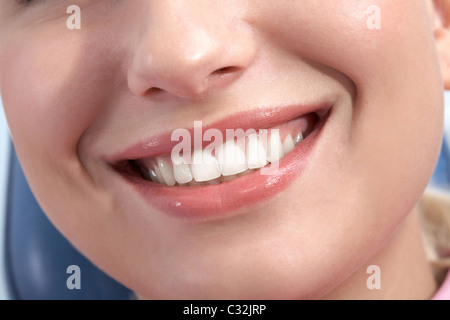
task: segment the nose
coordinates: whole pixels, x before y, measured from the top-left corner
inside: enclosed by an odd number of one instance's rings
[[[162,92],[183,98],[199,98],[212,89],[219,90],[229,85],[241,75],[254,61],[256,53],[256,47],[250,29],[236,22],[236,16],[229,14],[234,10],[224,10],[213,6],[214,1],[205,0],[205,6],[199,5],[197,1],[148,1],[148,13],[142,14],[144,27],[139,31],[131,64],[128,70],[128,85],[133,94],[142,97],[148,96],[156,92]]]

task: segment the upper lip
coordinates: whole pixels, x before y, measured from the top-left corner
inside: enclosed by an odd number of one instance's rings
[[[320,117],[326,116],[333,103],[324,102],[322,103],[304,105],[300,104],[294,104],[286,106],[269,107],[265,107],[237,113],[215,122],[206,125],[202,123],[202,134],[209,129],[216,129],[221,131],[225,138],[227,129],[241,129],[245,131],[249,129],[254,129],[257,131],[261,129],[267,129],[302,116],[312,113],[316,113]],[[124,161],[151,158],[170,154],[172,150],[180,141],[171,141],[171,137],[172,133],[175,129],[165,133],[135,142],[123,150],[115,154],[108,159],[108,162],[114,165],[120,164]],[[193,141],[194,134],[193,121],[191,128],[184,128],[189,131]],[[203,147],[209,144],[209,141],[202,141]]]

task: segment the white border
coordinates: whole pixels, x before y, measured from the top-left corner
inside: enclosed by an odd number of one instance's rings
[[[450,91],[444,91],[444,103],[445,101],[444,122],[445,134],[447,141],[447,143],[450,143]]]
[[[6,207],[6,201],[8,177],[9,167],[8,169],[10,152],[10,136],[4,113],[2,104],[0,98],[0,300],[7,300],[9,297],[6,285],[7,281],[6,274],[4,256],[5,229]]]

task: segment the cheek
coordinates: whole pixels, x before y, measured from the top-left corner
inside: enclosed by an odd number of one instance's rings
[[[53,27],[48,30],[38,29],[22,35],[10,41],[0,57],[0,66],[2,73],[0,88],[11,133],[17,152],[28,181],[39,203],[50,219],[67,238],[90,244],[96,241],[95,236],[90,230],[95,230],[104,236],[105,241],[112,241],[117,230],[113,231],[105,227],[103,213],[113,211],[111,196],[96,187],[80,162],[78,148],[80,140],[93,122],[98,118],[111,99],[114,84],[110,70],[117,70],[113,61],[104,57],[104,50],[93,41],[100,35],[94,33],[72,32],[65,30],[58,33]],[[96,214],[92,215],[92,208],[97,208]],[[86,228],[85,221],[89,221],[90,228]],[[73,199],[84,199],[79,202]]]
[[[422,1],[328,1],[325,9],[321,1],[290,1],[288,5],[299,6],[288,10],[277,3],[257,10],[263,19],[252,21],[262,28],[261,37],[270,41],[275,41],[280,48],[307,60],[332,67],[354,83],[356,95],[348,115],[348,136],[339,144],[342,148],[331,145],[316,156],[332,160],[323,168],[317,167],[309,181],[314,181],[308,190],[309,199],[296,203],[296,199],[287,199],[285,203],[292,203],[291,208],[298,207],[308,208],[316,214],[309,221],[293,222],[292,225],[306,225],[305,230],[315,230],[317,234],[325,234],[317,248],[330,248],[330,252],[322,253],[332,261],[337,261],[336,266],[354,266],[362,263],[360,259],[376,252],[411,211],[423,192],[433,171],[440,148],[443,128],[443,115],[442,86],[432,32],[428,24],[425,8]],[[381,8],[381,30],[367,29],[367,8],[375,3]],[[349,271],[337,268],[336,273],[343,275]],[[331,250],[340,245],[344,249],[340,251]],[[324,230],[330,230],[330,238]],[[315,252],[312,247],[305,251]],[[334,151],[335,157],[328,157]],[[344,247],[353,248],[350,252]]]
[[[80,140],[93,121],[97,119],[110,98],[113,84],[109,80],[112,61],[103,58],[101,48],[96,45],[92,34],[72,33],[66,30],[59,32],[50,27],[48,31],[42,28],[38,28],[9,41],[7,48],[0,57],[0,67],[2,71],[0,87],[7,117],[15,147],[28,181],[38,201],[51,220],[67,235],[85,229],[82,223],[83,219],[77,219],[77,215],[69,216],[63,214],[70,204],[73,212],[88,212],[87,208],[99,207],[99,203],[106,203],[105,208],[109,205],[109,196],[95,191],[90,178],[86,173],[80,162],[78,146]],[[95,218],[91,217],[92,226],[96,225]],[[74,200],[83,198],[83,203]]]
[[[0,66],[7,77],[3,77],[0,86],[12,136],[20,156],[26,163],[28,158],[34,160],[28,164],[36,163],[36,157],[46,162],[70,158],[75,155],[78,141],[85,130],[101,111],[105,98],[109,93],[107,78],[109,74],[104,72],[107,62],[99,57],[100,51],[81,33],[46,31],[42,30],[11,41],[7,49],[0,59]]]
[[[268,1],[254,9],[248,19],[261,31],[262,36],[272,43],[276,43],[285,50],[306,59],[332,67],[352,79],[357,85],[383,80],[393,72],[379,67],[408,62],[403,62],[406,53],[410,56],[416,53],[421,54],[424,48],[432,46],[425,8],[422,1],[413,2],[406,0],[401,0],[393,2],[388,0],[363,0],[359,1],[349,0],[327,1],[326,8],[322,2],[312,1],[291,1],[283,5]],[[370,22],[379,17],[380,29],[373,29]],[[379,9],[379,15],[373,13],[370,9],[373,5]]]
[[[356,87],[356,96],[353,106],[347,158],[352,159],[353,173],[366,178],[366,185],[378,190],[404,189],[407,181],[412,188],[410,194],[398,192],[392,193],[403,198],[417,198],[431,175],[439,150],[442,133],[443,108],[442,89],[433,36],[428,21],[426,7],[423,1],[390,0],[366,1],[345,0],[341,1],[328,1],[326,7],[319,1],[289,1],[289,9],[274,3],[255,10],[262,19],[253,21],[262,29],[261,37],[277,42],[283,49],[308,60],[332,67],[350,79]],[[377,17],[367,9],[374,4],[379,8],[380,29],[369,29],[370,19]]]

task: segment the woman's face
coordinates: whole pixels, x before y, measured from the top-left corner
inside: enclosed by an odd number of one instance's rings
[[[65,236],[93,262],[145,298],[319,298],[335,290],[385,245],[387,240],[410,213],[427,184],[438,154],[442,132],[442,85],[425,2],[405,0],[277,1],[207,0],[185,1],[37,0],[23,6],[12,0],[0,0],[0,88],[14,143],[30,185],[44,211]],[[170,134],[177,129],[194,129],[194,121],[202,121],[203,129],[256,129],[279,128],[282,140],[303,130],[306,139],[279,162],[279,169],[265,176],[256,171],[218,185],[166,186],[146,180],[144,168],[158,156],[171,154]],[[67,7],[74,4],[81,8],[81,29],[69,30]],[[379,28],[374,3],[380,10]],[[200,173],[215,169],[199,167]]]

